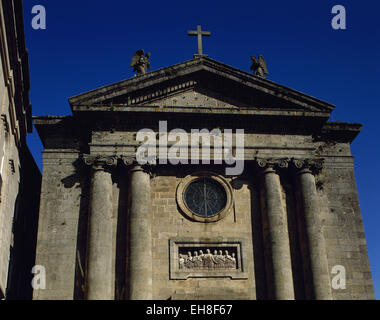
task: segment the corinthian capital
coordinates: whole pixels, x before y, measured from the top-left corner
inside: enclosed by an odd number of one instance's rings
[[[108,170],[112,168],[112,167],[116,167],[117,163],[117,158],[116,156],[96,155],[83,155],[83,160],[85,164],[91,166],[95,170]]]

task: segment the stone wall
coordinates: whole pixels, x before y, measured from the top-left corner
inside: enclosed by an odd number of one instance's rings
[[[8,268],[10,257],[10,249],[13,245],[13,240],[12,227],[15,210],[16,199],[19,191],[20,172],[19,161],[19,153],[12,134],[6,131],[5,127],[5,122],[1,120],[0,127],[0,176],[1,180],[0,219],[0,288],[4,294],[7,286]],[[1,105],[1,114],[5,115],[7,120],[9,118],[9,113],[6,107],[9,105],[7,96],[4,96]],[[5,92],[4,91],[0,88],[0,91]],[[8,126],[10,122],[6,122]]]
[[[34,299],[73,299],[74,293],[76,262],[79,256],[77,253],[77,245],[78,237],[82,236],[78,223],[81,216],[81,210],[83,205],[86,201],[85,187],[73,164],[78,157],[78,153],[65,150],[57,150],[55,153],[49,150],[44,152],[43,157],[43,175],[41,191],[41,199],[39,219],[36,264],[45,267],[46,271],[46,290],[34,290]],[[81,262],[83,268],[85,260]]]
[[[365,237],[352,164],[352,159],[348,159],[344,161],[341,159],[334,159],[332,163],[326,163],[326,168],[324,172],[321,176],[322,183],[320,192],[321,198],[321,206],[325,218],[324,227],[324,234],[326,241],[327,254],[330,272],[335,265],[340,265],[345,268],[347,277],[345,290],[333,290],[334,299],[374,299],[374,292],[369,263]]]
[[[173,176],[162,175],[154,178],[152,182],[153,226],[152,234],[153,262],[153,299],[160,299],[227,299],[255,299],[255,284],[252,240],[251,207],[249,183],[243,184],[239,190],[234,190],[235,205],[224,219],[214,223],[193,222],[184,217],[178,209],[176,202],[176,189],[181,179]],[[206,242],[214,239],[239,237],[243,239],[247,255],[243,257],[244,270],[249,274],[247,280],[233,280],[226,278],[192,278],[185,280],[169,280],[169,239],[184,237],[202,240]]]

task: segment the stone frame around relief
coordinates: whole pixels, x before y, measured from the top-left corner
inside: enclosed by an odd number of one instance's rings
[[[244,268],[244,258],[248,254],[245,250],[244,240],[240,238],[220,238],[206,239],[198,238],[200,239],[188,238],[173,238],[169,240],[169,256],[170,280],[185,280],[191,278],[228,278],[235,280],[248,279],[248,273]],[[199,247],[210,248],[221,248],[219,249],[235,247],[236,251],[237,269],[213,270],[197,270],[193,271],[184,269],[183,270],[179,269],[179,252],[180,248],[201,248]]]

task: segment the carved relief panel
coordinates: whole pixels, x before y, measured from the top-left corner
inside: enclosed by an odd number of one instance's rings
[[[247,272],[245,272],[243,262],[243,239],[218,239],[203,241],[200,239],[176,238],[178,239],[170,239],[170,275],[171,279],[180,279],[210,277],[222,277],[234,279],[247,279]]]

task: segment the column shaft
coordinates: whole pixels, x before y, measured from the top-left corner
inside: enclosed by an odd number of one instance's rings
[[[294,292],[292,271],[289,238],[286,213],[284,208],[280,185],[280,179],[274,169],[266,168],[263,178],[264,182],[266,216],[268,227],[268,232],[270,243],[271,259],[273,279],[271,279],[273,282],[273,299],[286,300],[290,300],[294,299]]]
[[[308,169],[303,169],[298,174],[298,179],[304,216],[306,233],[308,244],[309,253],[314,292],[314,298],[318,300],[328,300],[332,299],[331,286],[329,278],[327,258],[320,214],[321,214],[319,207],[314,175]]]
[[[150,175],[139,166],[135,166],[130,170],[129,197],[129,215],[130,237],[129,241],[130,245],[129,264],[130,300],[152,300],[152,239],[151,235],[152,221],[152,212],[150,182]]]
[[[112,284],[112,211],[113,206],[112,201],[112,179],[110,173],[99,168],[93,168],[92,174],[89,213],[87,259],[86,294],[87,300],[106,300],[113,299]]]

